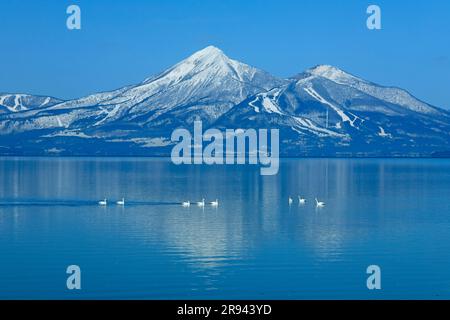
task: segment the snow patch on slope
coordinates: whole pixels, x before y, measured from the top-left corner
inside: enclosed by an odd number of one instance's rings
[[[7,108],[10,112],[16,112],[28,110],[28,108],[24,106],[21,99],[27,95],[18,94],[16,95],[5,95],[0,97],[0,105],[2,105]],[[6,100],[13,100],[14,104],[12,105],[8,104]]]
[[[250,102],[249,101],[249,105],[253,108],[256,113],[259,113],[260,112],[260,108],[253,103],[255,103],[259,101],[259,97],[257,96],[255,99]]]
[[[312,133],[322,137],[325,136],[337,137],[342,138],[348,136],[333,131],[325,128],[320,127],[313,123],[310,119],[299,117],[293,117],[298,123],[301,129],[304,129]],[[298,132],[298,131],[294,126],[292,129]]]
[[[120,105],[116,105],[110,110],[107,108],[103,107],[99,108],[102,110],[102,113],[106,114],[104,118],[94,124],[94,126],[98,126],[102,124],[107,121],[107,120],[116,116],[119,112],[121,108]]]
[[[386,133],[385,129],[383,127],[379,126],[380,132],[379,131],[378,136],[385,138],[392,138],[392,135],[388,133]]]
[[[311,96],[323,104],[327,105],[333,109],[341,118],[343,122],[348,122],[351,126],[356,128],[355,123],[356,120],[360,119],[360,118],[352,114],[354,118],[352,119],[341,109],[333,104],[329,102],[325,99],[319,94],[311,87],[307,87],[303,89]]]
[[[271,97],[268,96],[268,93],[264,93],[261,95],[262,99],[262,104],[266,112],[267,111],[269,113],[276,113],[281,115],[283,114],[278,106],[276,102],[273,101]]]

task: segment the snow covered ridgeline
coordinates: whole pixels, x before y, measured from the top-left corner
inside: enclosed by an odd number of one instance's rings
[[[35,96],[23,94],[0,94],[0,114],[3,113],[17,112],[40,108],[49,107],[61,102],[63,101],[61,100],[50,97],[39,96]]]
[[[69,101],[26,95],[0,95],[0,153],[5,154],[24,154],[149,155],[170,155],[170,135],[176,128],[191,128],[196,119],[201,119],[206,127],[280,129],[280,153],[285,156],[332,156],[336,155],[381,156],[429,155],[449,150],[450,116],[448,112],[432,106],[417,99],[403,89],[380,86],[347,73],[335,67],[323,65],[315,67],[288,79],[281,79],[248,65],[229,58],[220,50],[214,47],[207,47],[161,73],[138,84]]]

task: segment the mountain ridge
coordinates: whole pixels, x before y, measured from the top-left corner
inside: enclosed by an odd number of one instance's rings
[[[7,154],[80,155],[168,155],[171,144],[170,133],[178,127],[190,128],[195,120],[202,119],[205,127],[238,128],[253,128],[266,127],[279,128],[282,134],[282,148],[285,156],[337,156],[341,154],[373,156],[428,156],[434,153],[449,150],[450,112],[420,101],[407,91],[396,87],[387,87],[376,84],[329,65],[318,65],[287,79],[282,79],[246,64],[229,58],[218,48],[209,46],[156,75],[145,79],[140,83],[67,101],[57,100],[36,100],[34,105],[9,109],[0,115],[0,153]],[[4,101],[0,99],[0,108]]]

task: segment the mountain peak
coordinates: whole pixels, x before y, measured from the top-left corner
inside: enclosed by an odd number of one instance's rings
[[[218,48],[214,46],[209,46],[196,52],[183,61],[182,60],[181,64],[185,64],[197,66],[210,67],[214,65],[228,66],[235,63],[235,61],[226,56],[223,51]]]
[[[349,81],[350,80],[356,80],[357,78],[350,74],[334,66],[328,65],[318,65],[308,70],[307,71],[308,74],[325,78],[338,83],[345,83]]]
[[[203,74],[209,71],[215,72],[213,71],[228,69],[230,65],[235,65],[236,62],[227,57],[220,49],[214,46],[210,46],[198,51],[193,54],[167,70],[158,76],[156,78],[166,78],[166,80],[178,82],[184,79],[192,78],[193,75]],[[152,77],[147,79],[143,82],[146,83],[156,80]]]
[[[432,114],[439,114],[440,112],[433,107],[419,100],[406,91],[395,87],[384,87],[355,76],[336,67],[328,65],[319,65],[310,69],[305,72],[306,76],[318,77],[332,81],[340,85],[344,85],[359,90],[359,91],[383,101],[398,105],[410,110],[421,113]]]
[[[214,46],[209,46],[197,52],[175,65],[156,77],[149,78],[143,83],[146,84],[158,80],[159,83],[164,82],[171,85],[187,80],[197,85],[200,83],[212,83],[210,82],[222,83],[225,78],[230,80],[249,84],[252,86],[257,86],[264,87],[260,80],[264,79],[277,82],[275,78],[260,70],[238,61],[232,59],[225,55],[223,51]]]
[[[323,72],[338,71],[343,71],[338,68],[334,66],[325,64],[320,64],[322,65],[316,65],[315,67],[308,69],[312,72],[316,72],[319,73]]]
[[[168,108],[200,101],[205,104],[205,98],[222,101],[220,106],[211,113],[220,113],[220,108],[227,108],[262,90],[270,89],[281,84],[281,80],[263,71],[227,57],[221,50],[213,46],[208,46],[186,58],[158,75],[147,79],[142,83],[124,92],[115,100],[108,100],[108,104],[119,103],[129,105],[142,103],[141,107],[132,109],[136,112],[148,112],[150,101],[154,101],[153,105],[159,104],[165,106],[165,112]],[[163,101],[157,99],[164,91]]]
[[[199,58],[211,56],[224,56],[224,55],[223,51],[216,47],[211,45],[203,49],[198,51],[191,56],[192,57]]]

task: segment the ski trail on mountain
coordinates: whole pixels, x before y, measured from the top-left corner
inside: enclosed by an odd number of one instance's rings
[[[311,87],[304,88],[304,90],[311,96],[323,104],[330,106],[341,118],[343,122],[348,122],[351,126],[356,128],[357,127],[353,124],[358,118],[359,117],[355,117],[352,121],[349,116],[346,115],[344,111],[334,105],[326,100]]]

